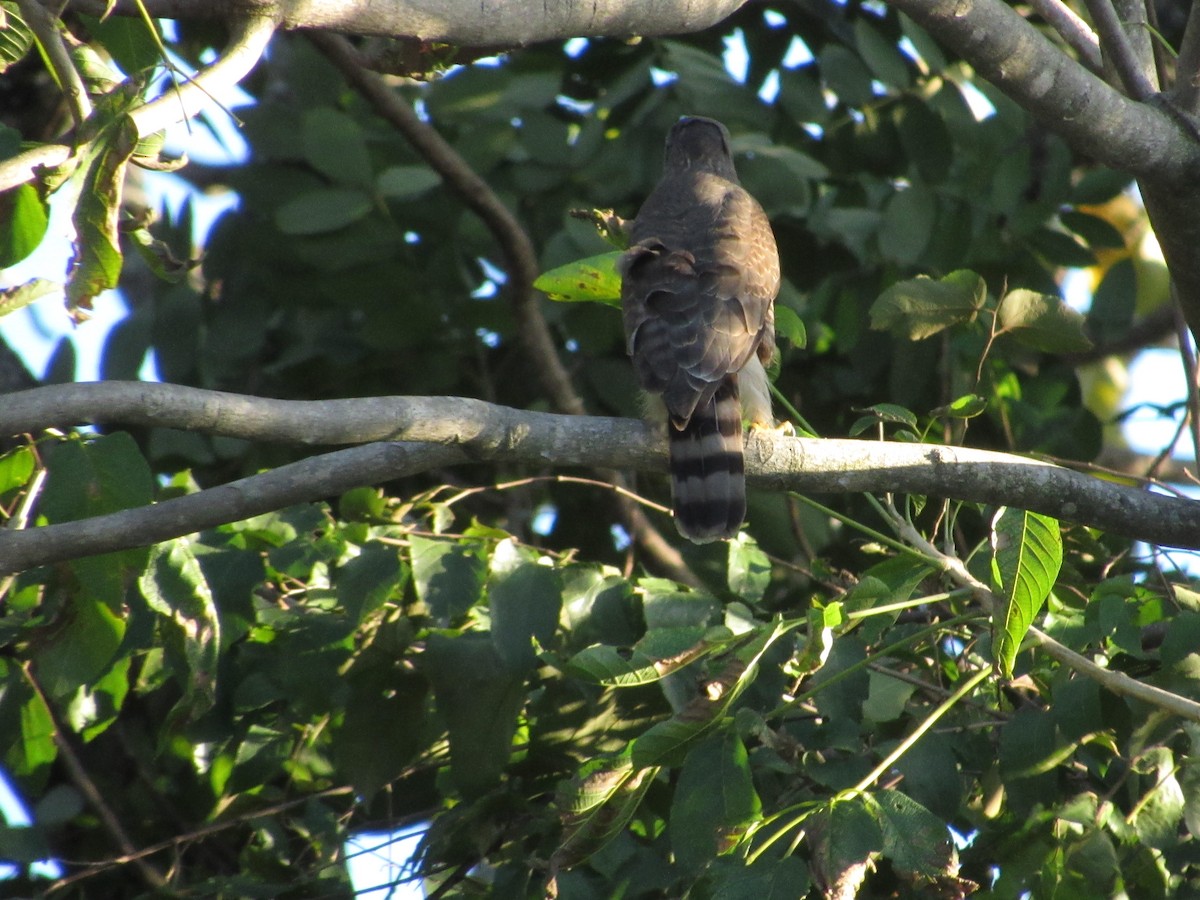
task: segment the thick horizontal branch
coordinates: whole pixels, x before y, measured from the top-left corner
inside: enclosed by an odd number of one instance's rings
[[[1128,98],[1061,51],[1002,0],[888,0],[891,5],[905,12],[937,39],[961,55],[984,77],[1066,140],[1077,151],[1118,169],[1161,182],[1191,183],[1200,165],[1200,147],[1170,114],[1155,105]]]
[[[465,398],[395,397],[324,401],[279,401],[155,383],[106,382],[42,387],[6,396],[0,411],[0,434],[7,435],[86,423],[169,427],[250,440],[316,445],[368,444],[319,456],[192,495],[84,521],[0,532],[0,572],[11,572],[51,562],[149,544],[298,503],[333,496],[355,486],[377,483],[437,468],[480,461],[501,461],[547,468],[586,466],[661,471],[666,467],[664,442],[654,429],[636,420],[561,415],[516,410]],[[942,446],[850,440],[789,438],[772,434],[754,434],[747,444],[747,474],[755,487],[819,493],[872,492],[911,493],[1023,508],[1161,545],[1200,548],[1200,503],[1120,486],[1047,463],[1001,453]]]
[[[349,34],[409,37],[473,47],[517,47],[540,41],[561,40],[573,37],[680,34],[702,30],[726,19],[747,0],[616,0],[547,0],[536,4],[523,0],[393,0],[384,3],[377,0],[116,0],[115,13],[137,16],[140,2],[156,17],[225,19],[249,14],[278,16],[287,28],[325,29]],[[70,7],[98,13],[112,0],[72,0]]]

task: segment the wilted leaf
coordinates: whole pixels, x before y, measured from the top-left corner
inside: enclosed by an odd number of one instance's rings
[[[540,275],[532,285],[553,300],[567,302],[590,301],[600,302],[620,308],[621,279],[615,265],[622,254],[617,250],[580,260],[558,267]]]
[[[560,789],[557,802],[564,828],[563,836],[551,859],[551,870],[567,869],[585,861],[620,833],[632,817],[644,795],[659,771],[657,767],[638,769],[633,766],[628,747],[621,755],[596,759],[585,763],[570,784]]]
[[[139,579],[139,588],[150,607],[174,625],[169,638],[180,655],[183,669],[178,675],[185,694],[173,714],[192,720],[210,709],[215,701],[220,643],[220,623],[212,593],[196,558],[185,538],[154,546],[149,566]]]

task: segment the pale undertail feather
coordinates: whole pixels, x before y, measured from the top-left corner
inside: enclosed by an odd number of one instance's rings
[[[739,401],[737,375],[727,377],[710,401],[697,408],[683,428],[670,427],[669,452],[676,526],[681,535],[694,542],[703,543],[730,538],[736,535],[745,517],[746,507],[741,406]]]

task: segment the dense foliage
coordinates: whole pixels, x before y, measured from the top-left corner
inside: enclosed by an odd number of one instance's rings
[[[1146,547],[1042,516],[923,497],[752,493],[747,530],[733,543],[679,548],[694,584],[664,579],[661,561],[633,541],[605,475],[485,463],[423,474],[216,527],[166,543],[21,571],[0,582],[0,748],[5,766],[36,805],[35,827],[0,829],[0,859],[63,861],[62,896],[348,896],[343,841],[351,831],[429,822],[418,870],[438,896],[590,897],[961,896],[982,885],[999,897],[1183,896],[1200,890],[1200,723],[1113,691],[1034,646],[1030,624],[1093,661],[1184,698],[1200,699],[1200,588]],[[742,181],[770,214],[784,263],[778,391],[817,435],[960,444],[1086,463],[1118,442],[1118,359],[1103,349],[1168,301],[1162,265],[1146,257],[1129,178],[1076,154],[904,17],[879,3],[799,3],[746,9],[719,30],[686,37],[532,47],[394,86],[516,216],[545,271],[612,249],[574,209],[632,215],[659,175],[663,135],[681,113],[714,116],[731,129]],[[237,110],[249,158],[229,167],[186,165],[178,174],[205,191],[236,190],[239,203],[194,244],[191,211],[125,227],[119,246],[80,259],[84,272],[117,265],[130,311],[104,345],[103,377],[135,379],[150,353],[164,381],[291,400],[401,394],[469,396],[516,408],[554,409],[518,332],[505,253],[494,231],[308,40],[280,35],[244,87],[254,102]],[[7,518],[33,528],[177,497],[298,458],[297,448],[159,428],[106,429],[14,439],[0,462],[0,500]],[[639,406],[617,312],[602,303],[540,303],[574,388],[590,413],[635,416]],[[72,31],[142,80],[158,56],[141,20],[70,18]],[[42,198],[25,187],[6,197],[5,265],[36,244]],[[184,20],[167,44],[197,66],[219,36]],[[1062,303],[1064,271],[1083,270],[1096,290],[1086,317]],[[746,46],[746,77],[732,77],[721,55],[732,38]],[[43,380],[70,381],[74,358],[64,342]],[[33,54],[9,71],[34,93],[42,70]],[[102,197],[109,176],[101,153],[82,185]],[[665,503],[665,479],[642,476],[636,489]],[[83,311],[90,295],[77,270],[70,298]],[[22,135],[5,126],[0,153],[14,153]],[[105,98],[112,111],[134,101],[123,87]],[[669,518],[651,510],[651,523],[674,537]]]

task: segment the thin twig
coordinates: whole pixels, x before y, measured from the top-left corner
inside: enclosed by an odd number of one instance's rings
[[[1193,444],[1193,450],[1198,472],[1200,472],[1200,380],[1200,373],[1191,341],[1191,333],[1183,315],[1182,307],[1177,300],[1171,304],[1174,310],[1176,321],[1176,329],[1187,389],[1187,413],[1185,417],[1190,420],[1190,432]]]
[[[1127,94],[1135,100],[1145,100],[1155,93],[1155,89],[1135,51],[1121,23],[1111,0],[1084,0],[1099,34],[1103,51],[1110,60]]]
[[[66,736],[52,706],[32,672],[32,665],[29,660],[21,664],[22,675],[29,686],[42,702],[50,718],[53,730],[53,739],[59,755],[75,785],[93,807],[105,829],[123,853],[127,855],[136,852],[131,839],[78,758]],[[152,865],[139,857],[136,861],[136,866],[145,881],[151,886],[157,888],[166,885],[165,877]]]
[[[47,895],[61,890],[76,882],[92,877],[104,871],[131,863],[140,865],[145,858],[180,845],[192,842],[252,820],[271,816],[319,798],[341,796],[354,793],[351,786],[340,786],[308,794],[301,797],[264,807],[258,807],[224,820],[205,825],[183,834],[173,836],[141,849],[130,849],[120,856],[92,864],[86,869],[55,881],[46,890]]]
[[[1103,61],[1098,37],[1086,22],[1061,0],[1031,0],[1032,7],[1046,22],[1050,24],[1063,40],[1076,51],[1081,61],[1090,70],[1098,75],[1103,73]]]
[[[272,18],[251,17],[235,21],[231,27],[230,42],[215,62],[179,88],[135,109],[130,113],[141,136],[155,133],[170,125],[195,115],[203,109],[210,95],[219,95],[242,80],[253,68],[263,53],[278,23]],[[72,142],[76,135],[72,132],[62,137],[59,143],[42,144],[0,163],[0,192],[33,180],[42,166],[52,168],[66,161],[73,152]]]
[[[1148,703],[1192,721],[1200,722],[1200,703],[1154,686],[1140,682],[1121,672],[1104,668],[1062,644],[1036,627],[1030,627],[1028,635],[1052,658],[1096,682],[1116,694]],[[953,581],[963,586],[973,588],[982,605],[990,611],[997,609],[1001,601],[989,588],[973,576],[962,561],[956,557],[943,553],[931,544],[909,523],[893,509],[892,525],[905,540],[942,568]]]
[[[862,779],[850,790],[855,793],[867,790],[877,779],[888,772],[896,762],[932,728],[939,720],[972,691],[991,673],[989,668],[981,668],[970,677],[964,680],[952,695],[947,698],[934,710],[930,713],[912,733],[903,740],[866,776]]]
[[[71,58],[57,20],[38,0],[17,0],[17,4],[26,22],[43,48],[52,70],[66,98],[75,126],[78,130],[91,113],[92,106],[82,79]]]

